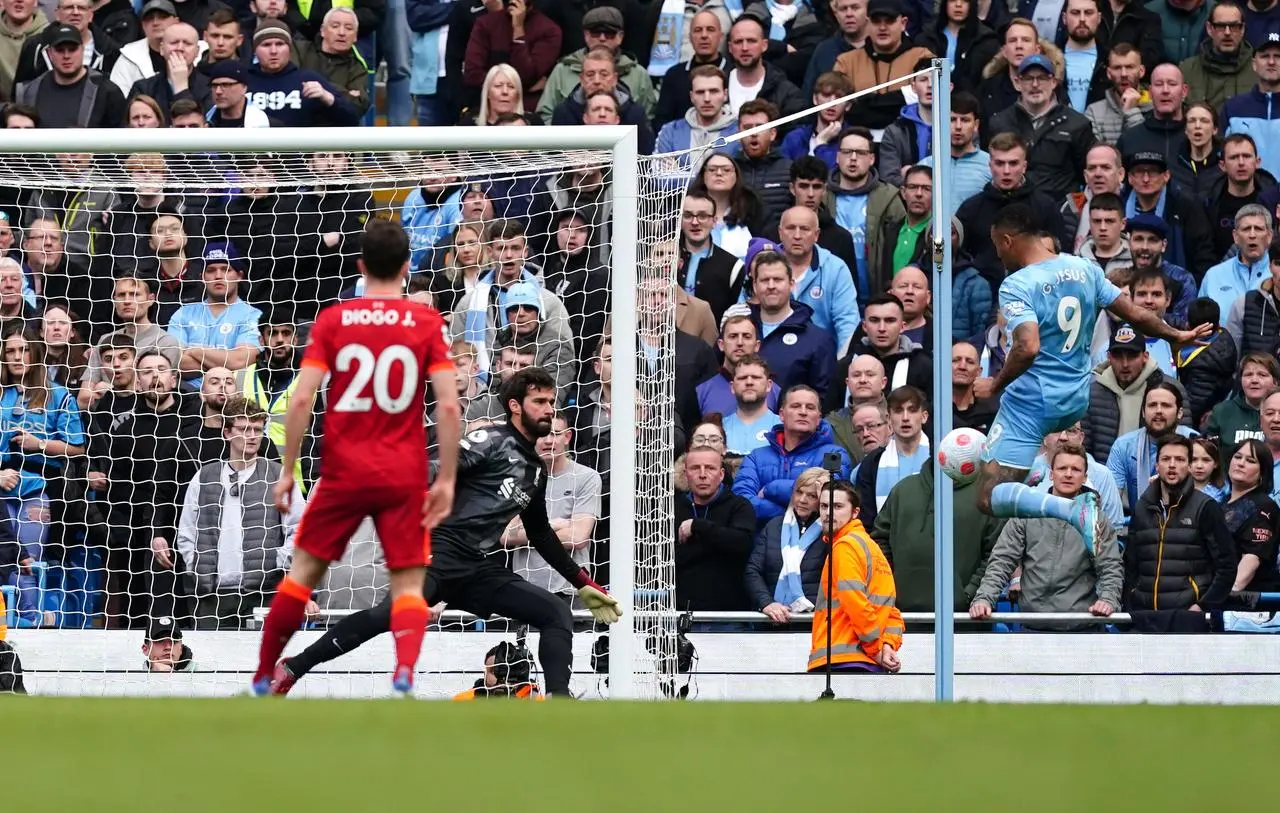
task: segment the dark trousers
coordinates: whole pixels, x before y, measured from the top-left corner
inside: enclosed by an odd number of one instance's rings
[[[539,660],[544,673],[547,693],[566,696],[569,689],[572,655],[572,618],[568,606],[554,594],[531,584],[491,559],[460,562],[439,550],[428,573],[424,592],[429,604],[446,601],[450,607],[483,616],[500,615],[539,629]],[[388,597],[378,606],[349,616],[289,662],[290,670],[299,677],[319,664],[332,660],[390,629],[391,601]]]

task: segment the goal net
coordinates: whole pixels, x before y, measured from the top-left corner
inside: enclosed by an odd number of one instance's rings
[[[604,645],[586,613],[576,613],[574,688],[588,695],[658,697],[673,659],[675,613],[671,510],[674,344],[673,265],[683,182],[638,157],[629,127],[483,129],[46,131],[7,134],[0,163],[0,455],[0,497],[8,521],[0,524],[0,570],[8,640],[21,658],[32,694],[228,694],[245,690],[256,661],[259,622],[290,557],[297,515],[281,515],[271,504],[285,414],[310,324],[321,307],[361,292],[356,262],[366,221],[389,217],[405,224],[413,246],[407,295],[436,305],[448,323],[469,432],[505,417],[495,387],[521,366],[542,365],[556,378],[563,421],[538,446],[551,471],[548,513],[574,556],[619,597],[627,613]],[[489,648],[518,636],[514,625],[448,610],[429,632],[420,664],[419,695],[442,697],[467,689],[480,674]],[[317,591],[318,613],[289,648],[294,653],[343,616],[381,602],[388,586],[376,539],[366,526]],[[392,645],[384,638],[315,671],[295,691],[308,696],[376,696],[387,691]],[[571,600],[571,590],[510,528],[499,555],[529,580]],[[298,472],[303,496],[318,479],[324,424],[317,418],[307,435]]]

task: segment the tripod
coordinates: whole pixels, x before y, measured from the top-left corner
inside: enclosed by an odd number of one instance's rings
[[[826,646],[825,687],[819,698],[821,700],[831,700],[836,698],[832,686],[832,642],[834,587],[834,570],[835,566],[834,555],[835,532],[834,523],[835,484],[834,472],[827,484],[828,499],[827,536],[828,543],[827,574],[825,589],[827,598]]]

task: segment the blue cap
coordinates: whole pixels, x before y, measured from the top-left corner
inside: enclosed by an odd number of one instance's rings
[[[542,304],[539,286],[527,281],[519,281],[508,288],[503,303],[504,310],[508,310],[516,306],[523,305],[532,307],[540,313],[542,312]]]
[[[1168,233],[1168,226],[1164,219],[1154,214],[1139,214],[1126,220],[1127,231],[1132,234],[1136,231],[1153,233],[1162,239],[1167,239]]]
[[[1023,75],[1032,68],[1039,68],[1052,76],[1056,75],[1052,62],[1046,57],[1040,54],[1036,54],[1025,57],[1018,67],[1017,72],[1019,76]]]
[[[233,245],[227,242],[211,242],[206,245],[203,255],[204,265],[225,264],[237,270],[243,271],[243,262]]]

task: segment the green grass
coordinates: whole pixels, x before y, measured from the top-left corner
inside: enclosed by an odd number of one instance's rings
[[[841,702],[797,704],[664,704],[479,702],[467,703],[228,700],[111,700],[34,698],[0,699],[0,727],[7,759],[0,808],[10,811],[199,813],[205,811],[496,813],[628,813],[682,813],[686,811],[800,813],[878,813],[882,811],[1192,811],[1263,810],[1275,768],[1280,708],[897,705]]]

